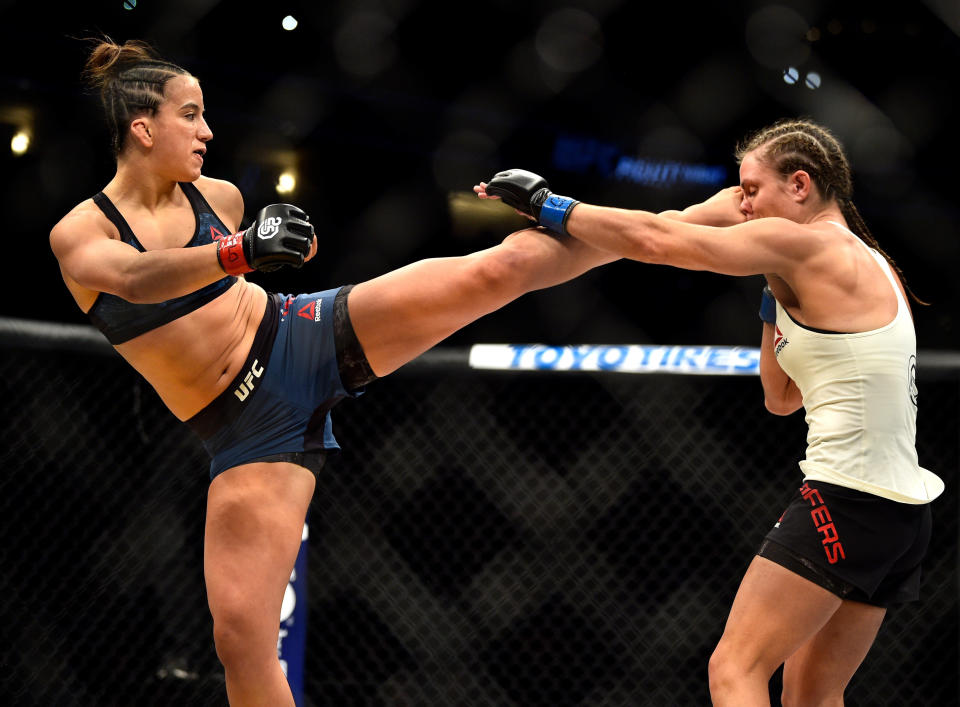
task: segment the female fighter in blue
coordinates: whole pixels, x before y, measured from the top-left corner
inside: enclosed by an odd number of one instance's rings
[[[205,578],[217,652],[225,668],[227,694],[232,705],[294,705],[276,653],[282,599],[299,548],[304,521],[325,451],[336,448],[329,411],[341,399],[357,395],[367,383],[400,367],[462,327],[530,291],[564,282],[615,258],[573,239],[535,231],[521,231],[491,248],[462,257],[424,260],[358,285],[293,296],[271,294],[244,279],[244,272],[300,265],[317,253],[317,239],[304,211],[281,203],[262,208],[249,228],[238,232],[244,209],[240,191],[230,183],[200,174],[212,133],[205,120],[203,96],[197,79],[185,70],[159,58],[144,43],[102,41],[86,62],[88,78],[100,89],[117,159],[116,174],[100,193],[76,206],[51,230],[50,243],[70,292],[119,353],[152,385],[172,413],[196,430],[212,456],[205,534]]]

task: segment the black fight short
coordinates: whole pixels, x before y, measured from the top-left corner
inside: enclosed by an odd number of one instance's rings
[[[922,560],[926,553],[931,535],[931,513],[929,504],[916,505],[901,503],[855,490],[819,481],[806,481],[771,531],[766,536],[757,554],[823,587],[841,598],[886,607],[918,599]]]

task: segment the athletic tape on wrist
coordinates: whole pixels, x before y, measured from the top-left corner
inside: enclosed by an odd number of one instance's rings
[[[559,233],[566,233],[565,227],[565,223],[573,206],[580,202],[568,197],[551,194],[542,205],[539,218],[539,223],[550,230]]]
[[[248,263],[243,250],[243,232],[232,234],[219,239],[217,253],[219,263],[226,273],[230,275],[239,275],[250,272],[253,270]]]

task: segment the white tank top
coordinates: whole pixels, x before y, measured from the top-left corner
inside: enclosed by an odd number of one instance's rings
[[[919,466],[915,443],[917,407],[915,331],[908,307],[884,256],[863,244],[883,269],[896,294],[898,306],[895,318],[882,328],[856,333],[829,333],[811,329],[794,321],[778,302],[774,348],[780,367],[794,380],[802,394],[808,428],[806,458],[799,463],[806,479],[820,480],[905,503],[922,504],[934,500],[945,488],[939,476]]]

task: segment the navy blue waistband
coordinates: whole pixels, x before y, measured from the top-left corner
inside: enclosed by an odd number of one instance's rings
[[[185,422],[196,432],[201,439],[206,440],[239,415],[242,409],[243,403],[258,392],[260,386],[247,387],[245,379],[256,363],[256,370],[262,371],[268,364],[278,327],[281,302],[279,295],[268,293],[265,311],[245,362],[235,378],[213,401]]]

